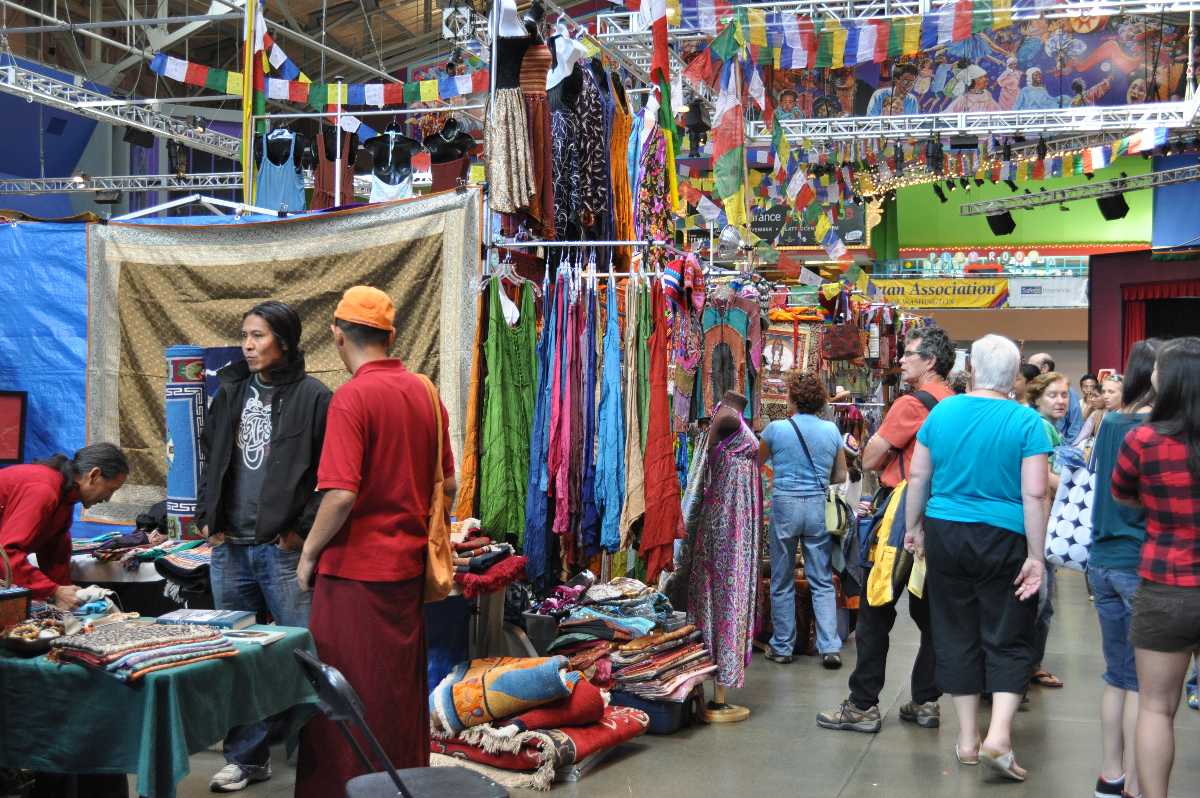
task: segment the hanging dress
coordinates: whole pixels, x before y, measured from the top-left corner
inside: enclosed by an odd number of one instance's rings
[[[596,290],[590,287],[586,291],[586,307],[581,361],[583,370],[583,419],[581,501],[580,539],[585,557],[599,552],[601,519],[596,499],[597,464],[596,449],[597,427],[598,423],[596,397],[598,384],[597,323]]]
[[[543,43],[535,42],[526,50],[521,63],[519,81],[523,99],[530,142],[535,191],[529,205],[529,215],[541,224],[544,239],[553,239],[555,235],[554,204],[553,148],[551,137],[551,116],[546,89],[547,77],[552,65],[552,58],[549,48]]]
[[[486,373],[485,333],[488,323],[488,303],[481,291],[476,300],[476,327],[472,352],[472,363],[468,401],[464,429],[464,441],[462,461],[459,466],[459,485],[454,513],[456,520],[463,520],[476,517],[479,510],[479,490],[478,472],[482,434],[482,413],[484,406],[483,392]],[[518,537],[523,537],[524,529],[518,529]]]
[[[630,544],[629,535],[635,524],[642,518],[645,508],[643,451],[641,441],[641,404],[639,396],[638,356],[641,288],[638,277],[631,277],[628,281],[626,292],[625,319],[624,376],[625,434],[625,501],[620,523],[620,548],[627,548]]]
[[[536,192],[529,133],[520,79],[520,72],[524,54],[534,41],[530,38],[498,38],[497,45],[496,90],[485,111],[485,162],[492,210],[502,213],[514,213],[528,208]]]
[[[668,335],[665,301],[661,282],[656,282],[652,290],[651,317],[653,332],[650,338],[648,433],[645,457],[645,515],[639,553],[646,561],[646,582],[655,584],[660,573],[669,568],[673,557],[675,540],[683,538],[680,488],[676,469],[667,373]]]
[[[535,357],[536,321],[532,287],[522,286],[519,316],[516,326],[509,326],[503,313],[500,294],[504,290],[500,279],[493,279],[489,287],[489,328],[485,346],[488,368],[485,383],[485,407],[482,454],[480,465],[482,480],[480,515],[482,531],[498,539],[509,533],[521,534],[525,528],[525,510],[529,465],[531,430],[533,422],[536,362]]]
[[[553,531],[557,536],[568,532],[570,520],[570,493],[569,489],[571,448],[571,373],[573,349],[572,310],[574,300],[571,294],[568,274],[561,277],[561,289],[556,294],[558,332],[553,364],[554,382],[551,389],[551,418],[548,460],[549,490],[553,500]]]
[[[689,494],[684,503],[698,502],[695,514],[689,513],[688,542],[683,554],[687,561],[680,566],[688,573],[688,619],[699,628],[718,668],[716,684],[735,689],[744,684],[744,672],[750,658],[762,531],[762,486],[758,459],[759,441],[742,418],[738,430],[713,447],[706,456],[695,456],[692,469],[704,469],[699,473],[689,474]],[[707,447],[709,442],[707,433],[696,446]]]
[[[545,317],[537,349],[537,389],[530,443],[530,451],[525,519],[524,553],[527,558],[526,575],[535,586],[540,587],[545,584],[548,553],[549,511],[548,491],[549,483],[547,460],[549,445],[549,422],[552,380],[551,353],[555,350],[557,319],[557,302],[563,283],[561,276],[556,281],[553,291],[546,291],[544,299]]]
[[[632,120],[621,97],[614,95],[614,108],[610,146],[610,166],[612,186],[612,199],[614,219],[614,240],[630,241],[634,240],[633,211],[628,170],[628,143],[632,128]],[[629,247],[617,247],[613,252],[615,270],[628,270],[631,255]]]
[[[601,396],[599,411],[595,493],[596,504],[601,516],[601,547],[609,553],[617,552],[621,543],[620,522],[624,503],[625,487],[625,428],[624,405],[622,395],[621,346],[615,277],[609,276],[606,289],[606,315],[603,342],[603,362]]]
[[[350,157],[352,145],[352,134],[343,132],[338,133],[341,139],[341,158],[335,161],[335,153],[328,151],[325,145],[325,136],[323,131],[317,135],[317,163],[314,172],[314,183],[311,208],[322,209],[351,204],[354,200],[353,183],[354,172]],[[341,194],[335,198],[335,175],[339,168],[341,172]]]
[[[271,133],[263,140],[263,155],[257,177],[254,202],[257,206],[271,210],[285,210],[292,213],[305,211],[306,207],[305,193],[303,176],[294,164],[295,156],[296,135],[288,133],[287,137],[290,141],[288,156],[283,164],[276,164],[270,159],[267,145],[272,138]]]

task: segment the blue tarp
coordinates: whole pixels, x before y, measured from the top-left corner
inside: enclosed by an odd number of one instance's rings
[[[72,453],[86,442],[87,291],[86,252],[86,225],[81,223],[9,223],[0,227],[0,389],[28,391],[25,458],[27,462],[46,457],[56,452]]]
[[[1154,189],[1152,244],[1153,249],[1162,249],[1179,247],[1194,248],[1200,245],[1200,214],[1196,213],[1197,202],[1200,198],[1200,184],[1189,182],[1163,186]],[[1200,159],[1195,153],[1154,158],[1154,172],[1197,165]]]

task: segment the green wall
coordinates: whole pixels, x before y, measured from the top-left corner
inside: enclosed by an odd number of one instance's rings
[[[983,215],[961,216],[958,211],[962,204],[985,199],[1016,197],[1028,189],[1036,195],[1043,186],[1048,190],[1089,183],[1085,176],[1074,176],[1019,183],[1015,195],[1003,182],[993,185],[989,180],[977,188],[972,179],[970,192],[960,189],[946,193],[948,202],[941,203],[929,185],[907,187],[898,192],[899,247],[904,248],[956,247],[986,245],[1011,247],[1056,244],[1076,244],[1147,243],[1151,240],[1153,191],[1148,189],[1124,194],[1130,210],[1125,219],[1105,222],[1094,199],[1067,202],[1068,212],[1063,212],[1056,204],[1011,212],[1017,228],[1008,236],[994,236]],[[1096,172],[1094,182],[1120,177],[1122,170],[1130,177],[1151,172],[1152,160],[1137,156],[1119,159],[1114,165]]]

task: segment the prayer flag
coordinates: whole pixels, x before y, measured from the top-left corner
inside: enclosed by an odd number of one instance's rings
[[[164,76],[180,82],[186,82],[187,62],[178,58],[167,56],[163,73]]]
[[[1092,160],[1094,169],[1104,169],[1108,164],[1108,159],[1107,148],[1103,146],[1092,147]]]
[[[404,103],[409,104],[421,101],[421,90],[420,83],[416,81],[409,81],[404,84]]]
[[[405,101],[405,83],[389,83],[382,85],[382,105],[402,105]]]
[[[882,20],[874,20],[870,23],[874,30],[872,36],[874,43],[874,49],[870,59],[877,64],[887,60],[890,38],[891,25],[889,20],[884,19]]]
[[[921,27],[919,18],[915,17],[908,17],[906,26],[903,43],[902,55],[913,55],[921,51]]]
[[[313,83],[310,87],[309,92],[308,105],[324,112],[326,104],[328,84],[322,83]]]
[[[347,95],[347,104],[353,106],[362,106],[367,104],[366,99],[365,84],[358,83],[348,84]]]
[[[729,224],[746,225],[745,187],[747,178],[747,170],[745,154],[745,126],[743,122],[740,92],[741,81],[739,66],[736,61],[728,61],[723,70],[721,92],[717,99],[714,115],[713,140],[713,168],[717,195],[723,201]]]
[[[471,75],[466,74],[456,76],[455,80],[457,85],[457,95],[464,96],[472,93],[472,80]]]
[[[207,72],[206,78],[204,86],[209,89],[221,93],[231,93],[227,91],[229,72],[222,69],[210,68]]]
[[[488,70],[478,70],[472,74],[472,87],[473,93],[476,93],[489,90],[490,84],[490,74]]]
[[[973,19],[974,15],[972,0],[958,0],[954,6],[952,17],[950,21],[952,41],[959,42],[969,38],[972,33]],[[947,14],[944,7],[943,14]]]
[[[378,108],[383,106],[385,97],[384,84],[377,83],[366,84],[364,91],[364,105],[374,106]]]
[[[748,88],[749,95],[762,110],[766,111],[766,93],[764,84],[759,70],[752,67],[753,71]]]
[[[185,82],[190,85],[202,87],[206,85],[208,69],[206,66],[190,62],[186,62]]]
[[[942,6],[937,13],[937,44],[942,45],[950,44],[955,41],[954,36],[956,14],[954,9],[948,6]]]
[[[886,57],[892,59],[900,57],[904,51],[903,47],[906,28],[909,18],[905,17],[895,19],[891,22],[887,39],[887,46]]]
[[[764,47],[768,45],[765,10],[757,8],[747,8],[748,30],[747,43]]]
[[[420,81],[419,86],[419,98],[421,102],[432,102],[439,100],[438,91],[438,81],[434,79]]]
[[[288,101],[303,104],[307,103],[310,87],[313,84],[299,81],[288,81],[289,91]]]
[[[992,29],[1000,29],[1012,26],[1012,0],[992,0]]]
[[[933,50],[938,44],[938,28],[939,18],[937,14],[931,12],[920,18],[920,48],[923,50]]]
[[[993,29],[993,23],[994,21],[991,0],[976,0],[976,6],[973,15],[971,33],[987,32]]]
[[[830,67],[835,69],[842,68],[845,64],[845,57],[846,43],[848,36],[848,31],[835,21],[831,21],[829,24],[832,29],[831,35],[832,37],[830,45]]]

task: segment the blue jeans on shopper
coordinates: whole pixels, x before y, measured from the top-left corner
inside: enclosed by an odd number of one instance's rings
[[[1138,684],[1134,650],[1129,634],[1132,614],[1132,600],[1141,580],[1135,571],[1116,570],[1090,564],[1087,571],[1087,578],[1093,593],[1094,605],[1098,615],[1102,640],[1102,649],[1106,667],[1103,677],[1106,683],[1118,689],[1137,692]]]
[[[797,635],[795,605],[796,597],[794,572],[797,546],[802,543],[804,548],[804,574],[810,587],[817,633],[817,646],[820,654],[839,653],[842,642],[838,633],[836,599],[831,567],[832,539],[825,526],[825,495],[798,496],[775,493],[772,498],[769,543],[771,562],[771,607],[773,634],[769,645],[775,654],[788,657],[794,653]]]
[[[312,594],[300,590],[297,580],[297,569],[300,553],[284,551],[274,544],[242,544],[225,542],[212,548],[210,576],[215,608],[219,609],[252,611],[258,613],[260,621],[267,613],[279,625],[307,628]],[[288,710],[264,721],[231,729],[224,740],[224,752],[227,762],[241,766],[245,770],[268,767],[270,756],[269,743],[286,732],[290,719]]]

